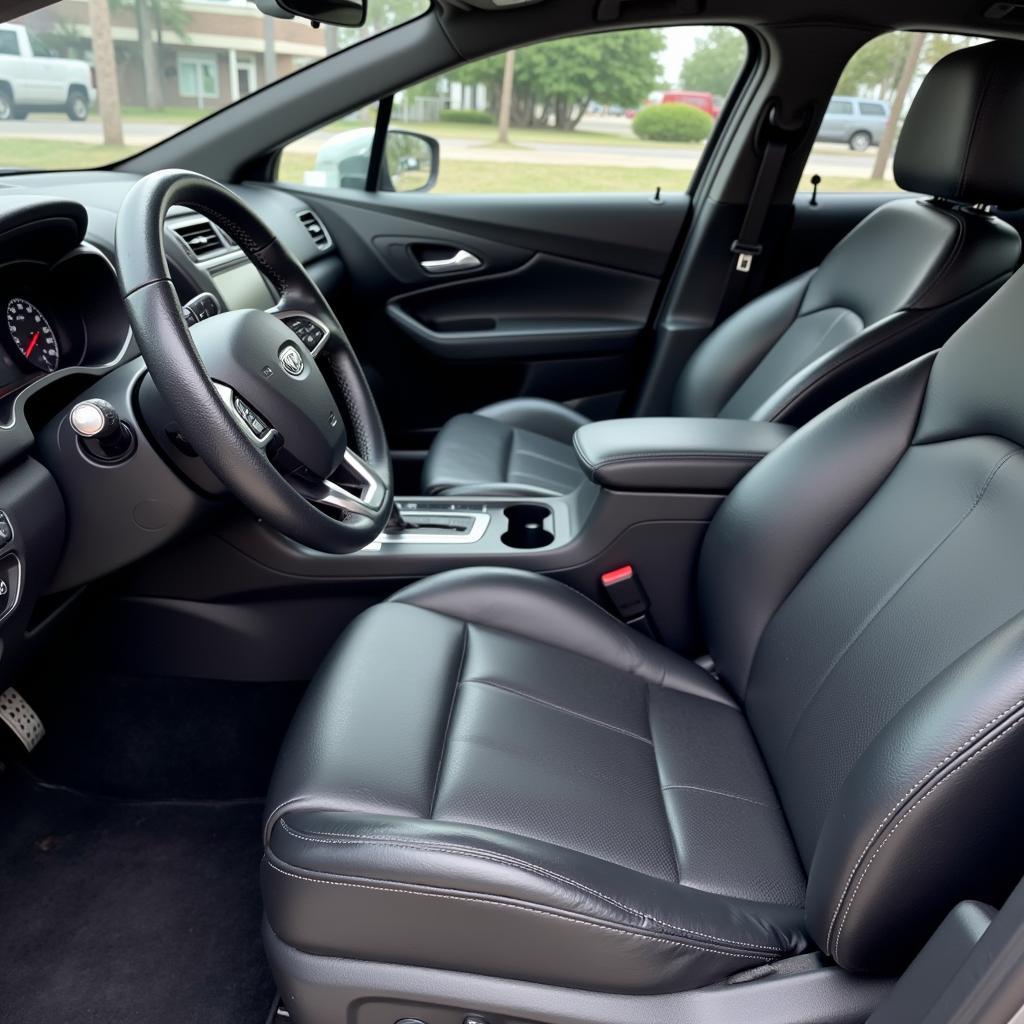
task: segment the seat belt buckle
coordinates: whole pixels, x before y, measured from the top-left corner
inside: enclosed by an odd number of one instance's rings
[[[628,625],[653,638],[657,638],[655,629],[649,617],[649,601],[638,575],[632,566],[628,564],[601,574],[601,585],[620,618]]]
[[[754,258],[761,255],[763,251],[763,246],[759,244],[751,244],[736,240],[731,244],[731,250],[737,257],[736,270],[741,273],[749,273],[753,265]]]

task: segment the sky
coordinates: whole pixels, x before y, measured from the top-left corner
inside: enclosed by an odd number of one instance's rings
[[[692,52],[695,40],[706,32],[705,28],[689,27],[676,27],[665,30],[666,48],[661,55],[666,81],[673,83],[677,82],[683,59]]]

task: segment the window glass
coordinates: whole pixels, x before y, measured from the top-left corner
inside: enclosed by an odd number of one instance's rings
[[[801,187],[811,189],[810,178],[815,174],[821,177],[820,190],[825,192],[878,191],[899,191],[892,175],[892,157],[905,114],[926,73],[944,55],[957,49],[985,41],[977,38],[940,33],[895,32],[879,36],[860,49],[849,62],[837,86],[836,95],[829,103],[806,167]]]
[[[385,188],[455,194],[685,191],[726,97],[746,61],[746,38],[736,29],[720,26],[711,28],[642,29],[556,40],[478,61],[396,94],[390,127],[399,137],[387,152],[406,154],[398,163],[401,181],[381,182]],[[279,180],[316,187],[366,187],[353,172],[355,154],[366,148],[367,110],[302,137],[283,151]],[[425,166],[426,145],[399,133],[413,133],[436,141],[435,165]]]
[[[248,94],[428,11],[431,0],[370,0],[367,23],[359,29],[315,28],[307,22],[266,17],[248,0],[60,0],[0,26],[0,55],[13,55],[0,82],[0,166],[45,169],[83,168],[113,163],[162,140]]]

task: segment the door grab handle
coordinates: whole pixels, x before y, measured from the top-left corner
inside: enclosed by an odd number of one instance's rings
[[[464,249],[460,249],[451,257],[443,259],[421,260],[419,265],[423,271],[430,274],[437,274],[458,271],[468,271],[476,269],[482,266],[482,261],[474,254]]]

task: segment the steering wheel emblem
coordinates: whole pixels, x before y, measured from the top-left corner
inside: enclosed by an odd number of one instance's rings
[[[303,358],[297,349],[294,346],[288,345],[280,352],[279,359],[282,366],[289,374],[296,377],[300,376],[305,368]]]

